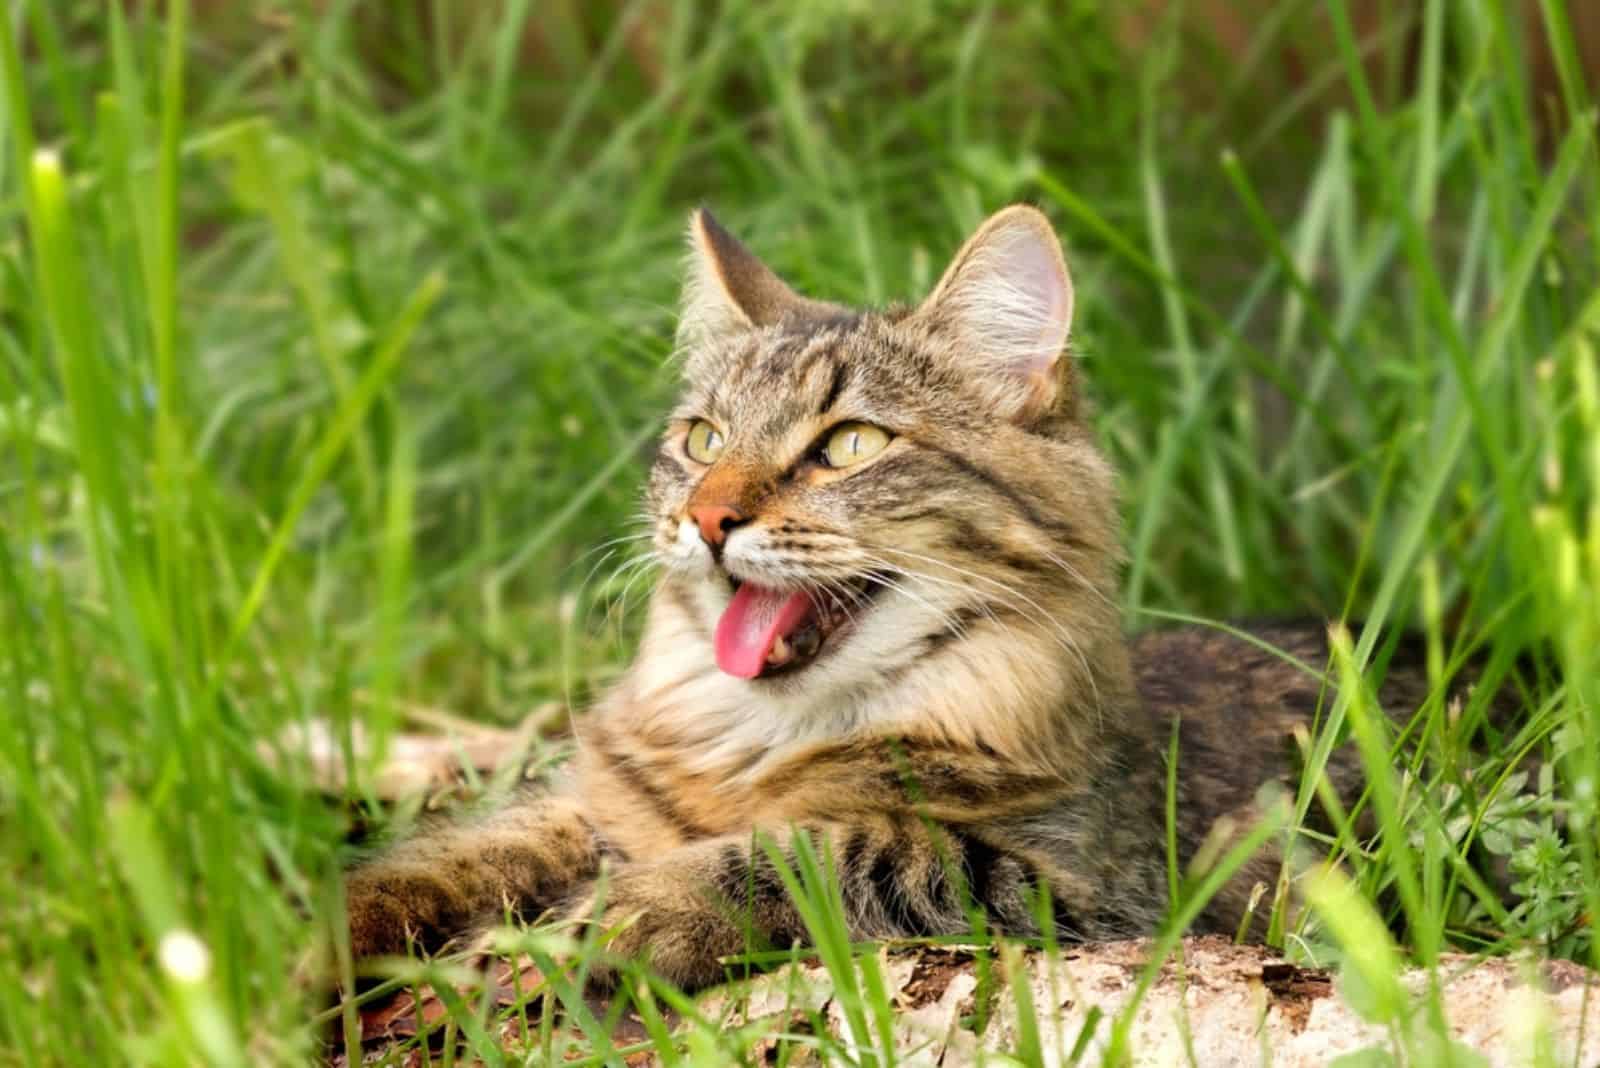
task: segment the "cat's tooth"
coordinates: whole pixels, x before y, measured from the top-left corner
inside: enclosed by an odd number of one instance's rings
[[[775,639],[773,646],[766,657],[768,664],[780,665],[787,662],[791,655],[791,649],[784,637],[780,636]]]

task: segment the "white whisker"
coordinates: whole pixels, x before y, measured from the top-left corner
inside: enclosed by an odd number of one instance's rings
[[[993,587],[1006,597],[1018,599],[1037,612],[1036,621],[1053,627],[1059,636],[1062,647],[1077,659],[1093,693],[1097,715],[1104,715],[1097,684],[1087,658],[1077,640],[1035,600],[995,579],[930,556],[886,545],[873,545],[872,549],[901,555],[943,568]],[[923,575],[922,577],[936,581],[933,576]]]

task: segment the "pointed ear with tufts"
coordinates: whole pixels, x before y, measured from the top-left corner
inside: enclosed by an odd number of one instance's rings
[[[678,332],[679,345],[692,345],[741,331],[777,323],[790,315],[817,315],[833,310],[833,306],[801,297],[717,221],[705,207],[691,213],[689,228],[690,254]]]
[[[1014,205],[991,215],[965,243],[914,317],[958,348],[955,357],[982,378],[998,409],[1009,418],[1024,421],[1052,408],[1063,385],[1058,366],[1068,335],[1073,307],[1073,289],[1059,242],[1045,215],[1028,205]]]

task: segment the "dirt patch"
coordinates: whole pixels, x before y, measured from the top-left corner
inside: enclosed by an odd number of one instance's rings
[[[900,1009],[918,1009],[939,1001],[955,978],[968,972],[974,956],[965,950],[930,947],[919,951],[908,981],[902,986],[897,1002]]]
[[[1333,982],[1331,976],[1320,970],[1307,969],[1288,962],[1275,962],[1262,965],[1260,977],[1262,984],[1270,993],[1292,1032],[1298,1034],[1304,1030],[1315,1002],[1333,995]]]
[[[1595,983],[1594,975],[1582,966],[1568,960],[1550,960],[1541,963],[1539,970],[1545,989],[1551,993],[1559,993],[1573,987]]]

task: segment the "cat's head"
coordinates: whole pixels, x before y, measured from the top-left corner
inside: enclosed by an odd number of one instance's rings
[[[686,381],[651,471],[647,501],[663,575],[662,591],[686,622],[697,652],[759,692],[792,695],[859,686],[962,645],[971,632],[1044,636],[1060,657],[1083,657],[1086,645],[1119,628],[1113,603],[1118,538],[1112,473],[1092,441],[1067,348],[1074,294],[1059,243],[1042,213],[1015,205],[990,217],[962,247],[930,295],[915,307],[862,312],[800,296],[703,210],[691,217],[691,263],[679,335]]]

